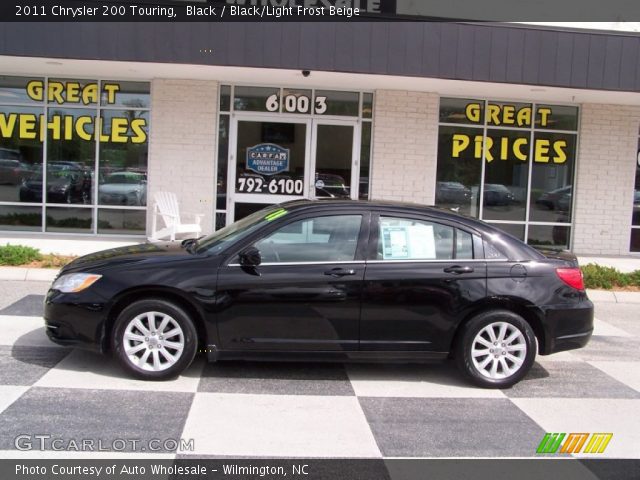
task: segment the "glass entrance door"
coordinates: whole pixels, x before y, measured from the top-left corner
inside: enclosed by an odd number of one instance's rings
[[[310,145],[310,120],[280,120],[274,121],[257,119],[237,119],[233,123],[231,132],[233,149],[230,163],[228,184],[234,186],[231,190],[229,210],[231,219],[238,220],[268,205],[295,199],[308,197],[309,174],[308,169]]]
[[[302,198],[358,198],[358,173],[359,139],[357,121],[298,119],[284,119],[280,116],[276,120],[262,116],[237,116],[232,123],[230,134],[231,151],[229,160],[228,179],[229,190],[227,223],[231,223],[269,205]]]
[[[346,121],[318,121],[313,122],[313,152],[311,158],[313,164],[310,168],[313,172],[313,185],[310,191],[310,198],[358,198],[358,146],[356,131],[357,123]]]

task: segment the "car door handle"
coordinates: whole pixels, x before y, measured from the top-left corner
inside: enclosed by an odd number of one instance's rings
[[[448,267],[443,270],[446,273],[461,274],[469,273],[473,273],[474,272],[474,268],[469,266],[459,266],[458,265],[454,266]]]
[[[353,269],[334,268],[334,269],[329,270],[324,272],[324,275],[338,277],[355,275],[356,271]]]

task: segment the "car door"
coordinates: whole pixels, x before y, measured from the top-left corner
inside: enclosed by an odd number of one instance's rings
[[[486,296],[486,264],[483,259],[480,236],[459,226],[437,221],[421,215],[408,215],[391,212],[372,216],[370,244],[364,282],[361,321],[361,350],[407,351],[411,350],[440,352],[448,350],[458,320],[473,303]]]
[[[229,262],[220,267],[218,277],[218,294],[220,309],[218,313],[218,329],[222,350],[281,351],[340,351],[357,350],[362,283],[365,269],[364,254],[368,232],[369,214],[356,210],[337,213],[327,212],[284,220],[257,240],[244,245],[244,249],[252,246],[259,250],[262,264],[255,268],[240,267],[238,255],[233,255]]]

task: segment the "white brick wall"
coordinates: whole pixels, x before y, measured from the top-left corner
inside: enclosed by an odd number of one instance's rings
[[[635,161],[638,144],[638,126],[640,122],[640,108],[615,105],[585,104],[581,108],[580,133],[580,143],[578,151],[577,188],[574,211],[575,219],[573,250],[578,253],[613,255],[623,255],[628,253],[636,167]]]
[[[439,98],[437,94],[418,92],[383,90],[377,90],[375,97],[371,190],[371,198],[376,199],[407,201],[433,205],[435,198],[435,180],[437,160],[437,139]]]
[[[629,253],[630,226],[632,213],[638,139],[638,129],[640,122],[640,108],[616,105],[584,104],[581,108],[581,124],[577,168],[573,250],[577,253],[620,255]]]
[[[156,191],[171,191],[178,195],[181,212],[199,213],[204,214],[202,221],[203,233],[210,233],[212,229],[215,200],[215,173],[218,84],[214,81],[159,79],[151,81],[151,127],[148,171],[149,181],[148,204],[151,210],[153,203],[153,196]],[[147,227],[150,232],[151,214],[149,216]],[[186,222],[193,221],[187,216]]]

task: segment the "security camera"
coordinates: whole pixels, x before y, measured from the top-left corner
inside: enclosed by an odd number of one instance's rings
[[[305,77],[309,77],[311,73],[309,70],[302,70],[302,75]]]

